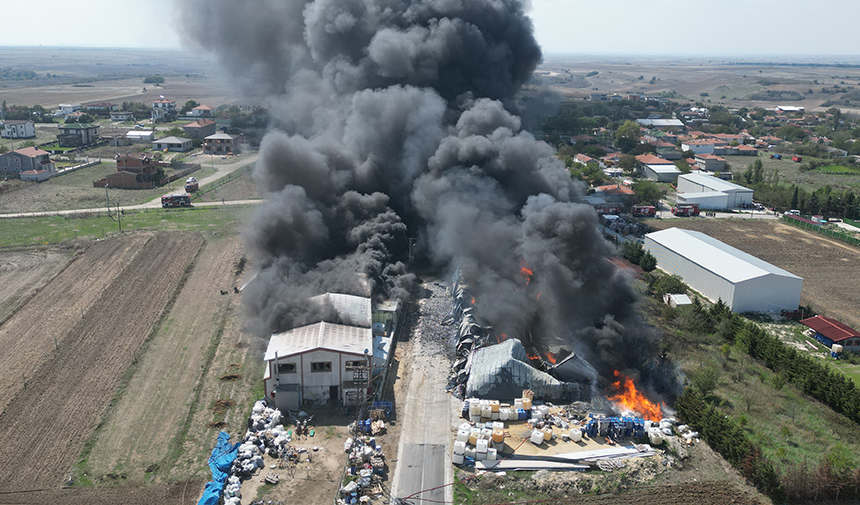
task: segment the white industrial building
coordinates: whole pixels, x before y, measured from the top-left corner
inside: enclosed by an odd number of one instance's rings
[[[678,203],[699,203],[702,209],[717,210],[737,208],[744,204],[752,204],[753,198],[753,190],[710,175],[697,173],[678,175],[677,189],[678,193]]]
[[[643,165],[643,173],[646,178],[654,181],[671,183],[683,173],[673,164],[665,164],[657,165],[653,164]]]
[[[765,312],[798,309],[803,279],[753,256],[725,244],[702,233],[676,228],[670,228],[645,235],[644,248],[657,258],[657,266],[663,271],[680,276],[686,284],[714,302],[720,299],[736,312]]]
[[[306,310],[310,318],[317,322],[272,335],[265,354],[266,368],[264,374],[265,394],[282,410],[296,410],[305,402],[324,403],[331,401],[350,404],[350,393],[358,393],[362,379],[355,375],[361,369],[367,369],[372,378],[385,378],[398,318],[399,303],[395,301],[382,301],[374,308],[370,298],[345,294],[328,293],[308,299]]]

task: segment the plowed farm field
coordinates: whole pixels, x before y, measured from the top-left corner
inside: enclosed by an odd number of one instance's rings
[[[123,374],[137,357],[140,347],[151,334],[170,305],[205,241],[199,233],[171,232],[120,237],[99,242],[88,248],[5,322],[0,329],[0,348],[5,349],[0,359],[0,401],[4,407],[0,420],[3,442],[0,447],[0,501],[22,496],[20,491],[59,488],[65,481],[75,460],[119,388]]]
[[[860,327],[860,313],[856,310],[860,302],[860,285],[856,281],[856,266],[860,260],[860,249],[807,230],[803,230],[777,221],[740,219],[673,219],[662,221],[654,221],[649,223],[653,228],[661,229],[676,227],[699,231],[788,271],[803,278],[801,304],[809,304],[822,314],[845,321],[849,326]]]

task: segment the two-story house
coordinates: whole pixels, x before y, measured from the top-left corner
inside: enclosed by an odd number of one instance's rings
[[[8,152],[0,155],[0,174],[7,176],[19,176],[23,172],[31,171],[44,172],[51,172],[55,171],[55,166],[49,157],[49,153],[40,149],[33,147],[27,147]]]
[[[60,133],[57,135],[58,141],[60,147],[79,147],[92,144],[99,140],[99,136],[98,132],[99,126],[85,123],[73,123],[69,124],[64,124],[59,126]]]
[[[204,137],[203,148],[204,154],[221,155],[234,154],[238,154],[239,150],[239,137],[224,133],[218,133]]]
[[[36,134],[34,121],[28,120],[6,120],[0,133],[2,133],[2,138],[35,138]]]
[[[152,112],[151,119],[154,121],[160,121],[175,113],[176,109],[176,101],[167,99],[162,96],[159,99],[152,102]]]

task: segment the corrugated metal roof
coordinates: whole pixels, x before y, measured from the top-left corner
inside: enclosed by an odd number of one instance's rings
[[[821,316],[816,316],[799,321],[800,323],[809,327],[822,335],[837,343],[848,338],[856,337],[860,337],[860,332],[851,328],[836,320]]]
[[[351,295],[334,293],[327,293],[308,299],[312,303],[319,304],[325,306],[330,306],[336,311],[339,320],[350,325],[366,328],[370,328],[372,323],[371,301],[369,298]]]
[[[529,364],[525,349],[519,339],[510,339],[498,344],[482,348],[474,352],[471,361],[471,367],[466,389],[467,396],[506,399],[514,398],[524,389],[532,389],[537,397],[556,398],[563,396],[566,383],[561,382],[550,375],[535,368]]]
[[[692,262],[733,283],[738,283],[770,274],[797,279],[802,278],[717,240],[703,233],[677,228],[671,228],[647,234],[644,236]]]
[[[366,351],[373,352],[373,338],[371,329],[320,322],[272,335],[264,359],[267,361],[275,359],[276,352],[279,358],[318,349],[324,349],[361,355]]]
[[[656,173],[663,174],[682,174],[681,170],[677,168],[674,164],[670,165],[657,165],[647,164],[647,168]]]
[[[683,179],[695,184],[701,185],[710,189],[713,191],[730,192],[753,192],[753,190],[718,178],[713,176],[692,173],[679,176],[679,179]]]

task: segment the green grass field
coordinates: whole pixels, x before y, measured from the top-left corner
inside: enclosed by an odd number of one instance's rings
[[[784,156],[781,160],[771,159],[769,153],[761,152],[758,157],[762,162],[764,169],[765,175],[770,174],[773,169],[777,170],[780,177],[780,182],[784,184],[795,184],[809,192],[829,184],[836,190],[852,189],[856,191],[860,183],[860,170],[853,172],[825,173],[820,171],[830,167],[822,167],[821,169],[804,172],[800,171],[801,163],[794,162]],[[742,172],[757,159],[751,156],[728,156],[723,156],[731,166],[733,172]],[[822,159],[804,156],[804,162],[820,161]]]
[[[816,172],[824,174],[839,175],[860,175],[860,169],[852,167],[848,167],[839,165],[827,165],[811,171]]]
[[[39,245],[56,244],[75,239],[99,239],[119,232],[120,223],[114,213],[111,219],[104,210],[96,215],[77,217],[52,216],[48,217],[5,219],[0,227],[0,247],[17,247]],[[140,211],[127,211],[121,217],[122,232],[176,230],[221,231],[236,228],[252,211],[254,206],[225,206],[178,209],[155,209]]]

